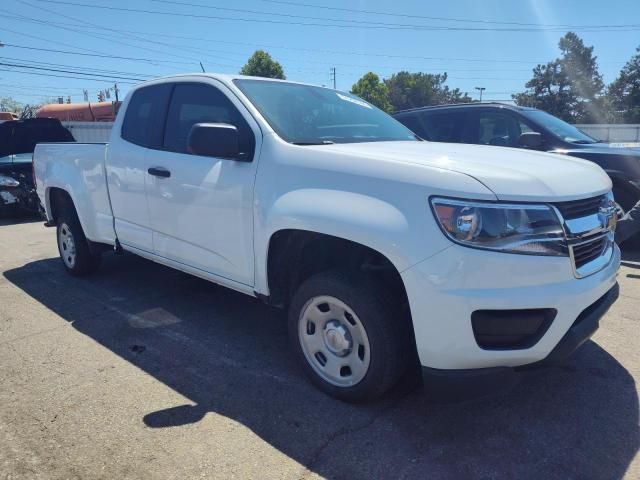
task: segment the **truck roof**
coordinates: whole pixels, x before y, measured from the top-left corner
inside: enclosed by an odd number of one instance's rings
[[[471,102],[469,103],[447,104],[439,105],[418,107],[399,111],[394,113],[394,115],[418,111],[433,110],[455,109],[470,108],[494,107],[518,111],[536,110],[535,108],[502,103],[498,102]]]
[[[287,83],[319,87],[323,88],[323,86],[309,83],[278,79],[252,76],[248,76],[236,74],[227,74],[195,72],[191,73],[177,74],[150,79],[137,85],[136,87],[150,83],[155,83],[161,81],[170,81],[187,77],[195,77],[193,76],[213,78],[222,81],[226,83],[230,83],[234,80],[240,79],[260,81],[266,81]]]

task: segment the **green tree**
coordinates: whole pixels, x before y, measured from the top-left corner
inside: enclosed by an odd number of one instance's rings
[[[392,107],[389,101],[389,92],[387,86],[380,80],[379,76],[372,72],[368,72],[353,85],[351,91],[354,94],[359,96],[370,103],[387,112],[392,112]]]
[[[2,97],[0,100],[0,111],[8,112],[17,113],[21,110],[22,104],[10,97]]]
[[[471,98],[457,88],[451,89],[445,84],[447,80],[447,74],[411,73],[404,70],[393,75],[384,81],[389,91],[389,100],[394,110],[399,110],[430,105],[436,105],[450,103],[466,103],[471,102]]]
[[[270,54],[262,50],[256,50],[239,72],[243,75],[281,79],[285,79],[284,71],[281,65],[270,56]]]
[[[561,56],[545,65],[537,65],[533,70],[533,77],[525,85],[527,90],[511,96],[518,105],[539,108],[572,123],[591,123],[605,120],[606,114],[605,103],[603,95],[604,84],[597,66],[597,57],[593,55],[593,47],[587,47],[581,39],[573,32],[568,32],[559,42]]]
[[[611,120],[614,121],[628,123],[640,123],[640,47],[638,47],[634,56],[627,62],[614,82],[612,82],[607,91],[607,97],[611,110],[612,116]]]

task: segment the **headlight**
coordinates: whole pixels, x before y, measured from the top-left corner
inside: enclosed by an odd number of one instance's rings
[[[438,198],[433,198],[431,202],[434,213],[445,234],[453,241],[459,244],[471,247],[511,253],[542,255],[568,256],[564,232],[560,221],[552,208],[546,205],[538,205],[494,203]]]
[[[19,181],[15,180],[14,178],[3,175],[0,175],[0,187],[17,187],[20,185]]]

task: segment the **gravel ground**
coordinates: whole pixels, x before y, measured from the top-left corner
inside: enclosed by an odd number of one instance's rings
[[[40,222],[11,223],[4,220],[0,228],[0,479],[146,478],[221,478],[292,479],[322,477],[352,479],[399,478],[640,479],[638,381],[640,377],[640,253],[626,252],[620,275],[621,297],[603,320],[596,336],[561,366],[521,375],[517,384],[500,388],[490,397],[471,391],[457,399],[442,400],[425,391],[402,387],[378,403],[364,406],[347,405],[322,395],[307,382],[289,352],[284,314],[243,295],[129,255],[105,257],[102,270],[90,278],[78,279],[66,275],[57,256],[53,229],[45,229]]]

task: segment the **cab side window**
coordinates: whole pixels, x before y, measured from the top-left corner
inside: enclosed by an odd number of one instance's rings
[[[514,147],[518,147],[520,134],[523,133],[522,127],[526,125],[518,121],[514,116],[501,112],[495,112],[488,111],[479,113],[477,127],[477,143],[487,145]]]
[[[426,139],[437,142],[462,143],[465,129],[466,119],[466,114],[461,112],[444,112],[424,115],[423,114],[422,120],[427,134]]]
[[[226,96],[219,90],[212,86],[201,84],[185,83],[175,85],[169,106],[166,123],[163,147],[167,150],[179,153],[189,153],[187,143],[189,134],[193,125],[199,123],[220,123],[233,125],[238,129],[240,140],[240,150],[251,158],[253,154],[255,139],[249,126],[238,110]]]
[[[121,130],[121,137],[127,141],[148,148],[159,148],[162,144],[163,122],[171,90],[171,84],[161,84],[140,88],[134,92],[127,107]]]

